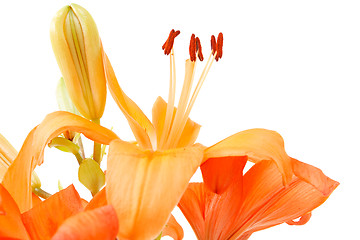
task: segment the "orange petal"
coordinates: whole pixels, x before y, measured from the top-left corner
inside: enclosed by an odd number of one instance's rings
[[[169,220],[165,226],[165,227],[162,232],[162,236],[169,236],[173,238],[175,240],[179,240],[183,239],[184,235],[184,232],[182,228],[176,220],[173,215],[171,215]]]
[[[229,157],[211,158],[201,165],[201,170],[204,182],[209,189],[215,193],[220,194],[224,192],[230,185],[233,181],[235,176],[241,175],[242,177],[244,167],[247,161],[247,156],[231,156]]]
[[[307,223],[310,219],[312,214],[310,213],[312,212],[310,212],[300,217],[301,218],[297,221],[291,220],[287,222],[285,222],[289,225],[303,225]]]
[[[17,152],[15,149],[7,140],[1,133],[0,136],[0,182],[1,182],[7,170],[11,164],[14,160],[17,154]]]
[[[30,239],[22,222],[21,215],[18,207],[13,199],[6,189],[0,184],[0,239],[21,239],[26,240]]]
[[[167,103],[160,97],[159,96],[154,104],[152,111],[152,119],[154,126],[156,130],[156,134],[158,143],[160,142],[160,138],[162,135],[166,114],[167,107]],[[186,123],[183,131],[180,138],[179,142],[176,147],[178,148],[193,145],[196,140],[198,136],[200,129],[201,126],[190,119],[188,119]],[[175,116],[177,109],[178,108],[174,108],[173,117],[173,121]]]
[[[263,161],[253,166],[244,176],[244,192],[245,198],[241,216],[238,219],[236,224],[240,227],[232,240],[248,231],[252,232],[260,230],[298,218],[307,214],[320,205],[329,197],[326,196],[312,185],[296,177],[295,176],[286,188],[282,183],[282,178],[275,165],[271,162],[267,161]]]
[[[104,188],[96,194],[91,200],[85,208],[85,210],[90,210],[107,205],[108,205],[106,197],[106,188]]]
[[[105,240],[115,240],[118,230],[118,221],[115,210],[111,205],[108,205],[103,207],[88,211],[81,212],[76,215],[69,218],[60,226],[56,233],[51,239],[54,240],[98,240],[98,239]]]
[[[203,183],[190,183],[187,189],[183,195],[178,205],[178,206],[184,215],[194,231],[194,232],[199,240],[205,239],[205,215],[207,198],[209,193],[205,191],[205,187]],[[214,194],[213,192],[209,194]]]
[[[238,217],[239,212],[242,202],[242,174],[240,177],[236,178],[231,186],[222,194],[216,194],[205,187],[204,183],[191,183],[178,205],[192,227],[198,239],[230,239],[235,227],[233,224]]]
[[[290,181],[293,175],[291,161],[290,157],[286,153],[284,147],[284,142],[281,136],[276,132],[264,129],[251,129],[240,132],[229,137],[212,146],[205,150],[204,162],[205,161],[210,158],[215,158],[229,156],[248,156],[249,160],[255,163],[264,160],[270,160],[274,161],[283,177],[283,181],[285,185]]]
[[[51,196],[40,204],[36,205],[30,210],[22,214],[22,219],[25,226],[32,240],[33,239],[42,240],[47,240],[51,238],[55,233],[60,225],[68,218],[73,215],[76,214],[83,209],[81,199],[79,195],[72,184],[69,187]]]
[[[41,203],[42,201],[36,194],[32,193],[32,199],[33,207]]]
[[[156,143],[156,135],[155,130],[151,122],[141,110],[123,91],[119,85],[117,80],[113,69],[107,55],[103,52],[104,67],[107,81],[110,92],[114,100],[117,104],[127,119],[130,126],[132,130],[139,145],[146,149],[151,149],[153,148],[152,144]]]
[[[100,126],[72,113],[59,111],[50,114],[44,119],[42,123],[31,131],[27,137],[19,153],[13,163],[9,168],[3,180],[3,184],[17,203],[22,213],[23,212],[28,210],[32,207],[31,192],[31,174],[37,165],[42,164],[44,150],[48,143],[55,137],[67,130],[83,133],[87,137],[102,144],[108,144],[113,140],[119,138],[112,131]]]
[[[323,173],[321,170],[313,166],[297,160],[292,158],[292,164],[294,173],[297,177],[310,184],[314,186],[318,191],[322,192],[324,196],[329,196],[339,184],[339,183],[331,179],[325,175]]]
[[[118,236],[121,239],[153,239],[157,237],[167,222],[173,209],[177,204],[185,190],[191,177],[195,172],[202,160],[204,147],[200,145],[195,145],[191,147],[178,149],[174,149],[162,152],[156,151],[143,150],[133,144],[119,140],[115,140],[110,145],[106,178],[107,183],[106,190],[107,199],[108,203],[113,205],[116,210],[119,220],[120,227]]]

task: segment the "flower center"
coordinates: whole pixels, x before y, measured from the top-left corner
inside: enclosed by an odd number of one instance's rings
[[[191,90],[193,84],[197,57],[201,62],[204,59],[201,46],[200,39],[193,34],[191,36],[189,48],[190,59],[186,60],[185,67],[185,76],[177,110],[174,117],[175,105],[175,96],[176,76],[174,52],[173,48],[174,40],[181,32],[172,30],[171,31],[167,40],[162,47],[166,55],[170,55],[170,82],[168,100],[165,119],[164,126],[160,140],[157,145],[158,149],[162,150],[174,148],[178,145],[182,133],[188,120],[192,108],[214,60],[218,61],[222,56],[223,34],[219,33],[218,37],[216,42],[215,36],[211,36],[211,47],[212,51],[203,70],[201,75],[191,96]]]

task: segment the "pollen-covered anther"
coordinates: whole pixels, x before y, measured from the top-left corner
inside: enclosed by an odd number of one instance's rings
[[[163,43],[162,49],[164,50],[164,54],[167,55],[169,55],[171,51],[171,50],[173,47],[175,37],[177,37],[180,33],[180,31],[176,31],[173,29],[172,29],[169,34],[168,38],[164,44]]]
[[[218,35],[217,41],[216,46],[217,44],[216,49],[217,53],[215,59],[217,61],[222,58],[223,52],[223,34],[220,32]]]
[[[203,61],[204,59],[202,52],[202,48],[201,45],[200,40],[197,36],[196,39],[196,49],[197,55],[200,61]]]
[[[211,38],[211,46],[212,54],[215,55],[216,50],[217,52],[217,47],[216,40],[214,35],[212,35]]]
[[[195,34],[192,34],[191,37],[189,47],[189,51],[190,59],[192,62],[196,61],[196,41]]]

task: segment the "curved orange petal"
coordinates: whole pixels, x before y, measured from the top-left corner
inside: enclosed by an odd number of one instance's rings
[[[118,236],[121,239],[131,239],[136,240],[153,239],[157,237],[167,222],[173,209],[177,204],[186,189],[190,179],[200,164],[203,156],[203,151],[204,147],[200,145],[196,145],[186,148],[168,150],[163,152],[157,151],[143,150],[135,145],[130,143],[119,140],[115,140],[110,144],[106,178],[106,194],[108,203],[114,206],[118,216],[120,228]]]
[[[119,85],[115,75],[114,71],[108,58],[103,50],[103,61],[107,83],[111,94],[113,98],[128,121],[129,124],[139,145],[146,149],[151,149],[153,148],[152,144],[156,143],[156,135],[154,127],[150,121],[137,105],[125,94]]]
[[[238,217],[240,209],[242,205],[242,174],[237,178],[235,178],[232,185],[222,194],[216,194],[208,189],[203,183],[190,183],[188,188],[178,205],[192,227],[198,239],[202,240],[209,239],[228,239],[231,237],[235,227],[234,222]]]
[[[245,165],[247,161],[247,156],[231,156],[227,157],[211,158],[201,165],[201,170],[204,182],[209,189],[215,193],[220,194],[224,192],[230,185],[233,181],[236,176],[242,175]]]
[[[28,240],[30,239],[22,222],[20,212],[18,207],[13,199],[6,189],[0,184],[0,239],[19,239]]]
[[[184,232],[182,228],[178,222],[176,220],[172,214],[170,217],[162,232],[162,236],[169,236],[173,238],[175,240],[179,240],[183,239],[184,236]]]
[[[95,195],[87,205],[85,208],[85,210],[90,210],[107,205],[108,205],[106,197],[106,187],[105,187]]]
[[[322,204],[328,197],[312,185],[296,177],[294,177],[287,187],[283,186],[281,173],[280,175],[275,164],[269,161],[263,161],[253,166],[244,176],[244,193],[245,197],[241,215],[236,224],[238,227],[237,233],[230,239],[235,239],[248,231],[252,232],[260,230],[279,224],[290,221],[299,217],[306,215],[314,209]],[[332,182],[328,181],[329,187],[333,186],[335,181]]]
[[[157,139],[158,143],[160,142],[160,138],[162,135],[166,114],[167,107],[167,103],[160,97],[158,97],[153,106],[152,113],[152,121],[154,125],[156,132]],[[180,138],[179,142],[176,147],[178,148],[193,145],[196,140],[198,136],[201,126],[189,118],[186,123],[183,131]],[[174,108],[173,117],[173,121],[176,114],[177,108]]]
[[[297,177],[306,182],[312,185],[325,196],[329,196],[339,184],[339,183],[331,179],[325,175],[323,173],[321,170],[313,166],[297,160],[293,158],[291,159],[294,173]]]
[[[98,239],[105,240],[115,240],[118,230],[118,221],[115,210],[111,205],[107,205],[93,210],[87,211],[82,212],[67,219],[59,228],[55,234],[51,239],[54,240],[98,240]]]
[[[8,168],[14,160],[17,154],[17,152],[15,149],[7,140],[1,133],[0,135],[0,182],[1,182]]]
[[[2,183],[12,196],[22,212],[26,211],[32,207],[31,192],[31,174],[37,165],[42,164],[43,160],[44,149],[52,139],[67,130],[83,133],[88,138],[102,144],[108,144],[113,140],[118,138],[116,134],[109,130],[97,124],[93,123],[86,119],[72,113],[59,111],[47,115],[43,122],[32,130],[27,137],[19,153],[13,163],[9,168],[4,177]]]
[[[205,191],[205,187],[203,183],[190,183],[187,189],[183,195],[178,205],[178,206],[184,215],[194,231],[197,237],[197,239],[201,240],[205,239],[205,215],[206,207],[208,196],[208,194],[212,195],[215,193],[207,192]]]
[[[264,129],[249,129],[233,135],[206,149],[204,155],[204,162],[208,159],[229,156],[248,156],[249,160],[255,163],[264,160],[270,160],[274,161],[283,177],[283,183],[286,185],[291,179],[293,175],[291,161],[290,157],[286,153],[284,147],[284,142],[281,136],[277,132]]]
[[[55,233],[60,225],[68,218],[73,215],[76,214],[83,209],[81,198],[75,189],[73,185],[70,186],[51,196],[45,200],[41,203],[35,206],[30,210],[22,214],[22,219],[25,226],[31,238],[32,239],[43,240],[47,240],[51,238]]]

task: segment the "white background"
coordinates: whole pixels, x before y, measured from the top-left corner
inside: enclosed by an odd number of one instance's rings
[[[191,33],[195,33],[202,41],[204,54],[206,58],[210,52],[209,43],[210,36],[222,31],[224,35],[224,55],[222,60],[214,64],[191,114],[192,119],[201,124],[202,128],[198,141],[208,146],[236,132],[250,128],[261,127],[278,131],[284,138],[288,155],[321,168],[327,175],[341,183],[327,202],[313,212],[313,217],[307,225],[301,227],[282,225],[253,234],[252,239],[360,239],[359,228],[359,193],[360,105],[359,83],[360,49],[360,3],[356,1],[307,0],[297,1],[242,1],[223,3],[219,1],[82,1],[76,2],[86,8],[93,16],[97,23],[104,47],[112,63],[120,83],[124,90],[143,110],[150,118],[152,104],[159,95],[166,99],[168,90],[169,60],[162,54],[161,47],[171,28],[182,30],[175,43],[175,53],[179,86],[183,78],[184,61],[188,56],[188,43]],[[46,114],[56,110],[55,90],[60,73],[53,55],[49,37],[49,25],[56,11],[70,2],[66,1],[2,1],[0,19],[0,82],[0,132],[19,150],[28,132],[44,118]],[[54,149],[46,150],[45,163],[37,169],[46,190],[56,192],[58,178],[65,187],[73,182],[83,197],[90,197],[77,181],[77,171],[75,158]],[[133,140],[132,135],[120,111],[109,95],[103,123],[107,127],[113,127],[115,132],[124,140]],[[175,215],[185,230],[185,239],[195,239],[194,234],[178,210]],[[204,64],[198,64],[199,71]]]

